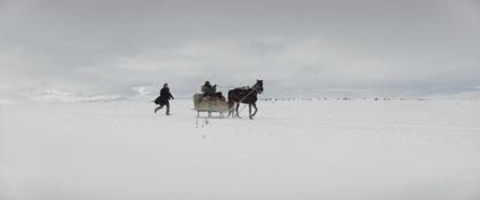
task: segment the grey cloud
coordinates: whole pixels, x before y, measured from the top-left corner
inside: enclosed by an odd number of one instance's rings
[[[153,1],[66,0],[18,1],[4,0],[0,2],[0,84],[0,93],[8,95],[37,88],[46,89],[54,88],[85,93],[127,93],[136,92],[131,89],[146,86],[153,89],[164,82],[170,82],[179,93],[188,94],[198,89],[198,85],[207,79],[229,86],[251,84],[257,78],[264,79],[271,92],[294,90],[312,90],[335,88],[360,88],[415,90],[459,90],[478,87],[480,42],[480,7],[478,1],[463,0],[459,1],[411,1],[379,0],[357,1],[350,0],[332,1]]]

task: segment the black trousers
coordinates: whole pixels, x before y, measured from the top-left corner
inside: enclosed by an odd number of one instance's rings
[[[165,105],[166,107],[166,114],[169,115],[170,113],[170,108],[169,101],[164,101],[166,102],[163,102],[160,104],[159,105],[156,109],[155,107],[155,112],[154,110],[155,113],[159,110],[163,108]]]

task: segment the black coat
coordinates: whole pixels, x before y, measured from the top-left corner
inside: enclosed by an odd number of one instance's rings
[[[157,104],[164,105],[169,103],[167,102],[171,99],[175,99],[174,98],[171,93],[170,94],[169,88],[162,88],[160,91],[160,96],[156,98],[155,103]]]

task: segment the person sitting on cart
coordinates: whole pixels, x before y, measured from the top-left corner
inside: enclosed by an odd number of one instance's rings
[[[202,87],[201,88],[202,93],[203,91],[203,96],[206,97],[204,96],[215,97],[216,95],[216,85],[212,86],[209,81],[206,81]]]

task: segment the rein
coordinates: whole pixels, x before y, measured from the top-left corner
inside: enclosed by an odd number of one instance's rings
[[[255,84],[251,89],[253,90],[247,94],[241,99],[240,98],[239,103],[240,103],[247,97],[257,90],[258,86]]]
[[[253,88],[252,86],[252,91],[250,92],[241,99],[239,100],[238,104],[241,104],[242,101],[254,92],[255,92],[257,87],[256,84]],[[241,111],[247,106],[245,105],[239,110]],[[232,109],[233,111],[233,106]]]
[[[252,91],[247,94],[240,100],[239,99],[239,103],[240,103],[246,98],[254,92],[257,90],[253,88],[252,87]]]

